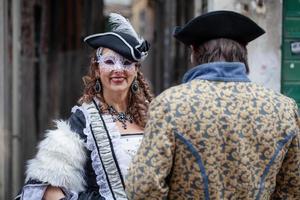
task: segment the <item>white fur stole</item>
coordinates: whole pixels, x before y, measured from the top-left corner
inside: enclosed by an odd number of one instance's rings
[[[44,182],[46,182],[53,186],[63,187],[70,191],[79,192],[84,190],[85,183],[84,176],[84,166],[86,159],[86,151],[84,141],[80,139],[79,135],[71,130],[67,122],[63,121],[56,121],[57,128],[53,130],[48,131],[44,140],[41,141],[38,146],[38,152],[36,156],[32,159],[28,161],[26,173],[26,182],[30,179],[35,179]]]

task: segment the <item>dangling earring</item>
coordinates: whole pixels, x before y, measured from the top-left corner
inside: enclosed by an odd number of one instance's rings
[[[133,94],[136,94],[138,92],[139,88],[138,81],[135,79],[137,78],[135,78],[131,86],[131,90]]]
[[[101,87],[100,79],[99,78],[96,80],[96,84],[95,84],[94,88],[96,92],[96,93],[100,93],[102,88]]]

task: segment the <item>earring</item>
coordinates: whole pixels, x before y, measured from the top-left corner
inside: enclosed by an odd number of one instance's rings
[[[131,91],[135,94],[138,92],[139,88],[138,81],[135,79],[137,78],[135,78],[131,86]]]
[[[96,80],[96,84],[95,84],[94,88],[96,92],[96,93],[100,93],[102,88],[101,87],[100,79],[99,78]]]

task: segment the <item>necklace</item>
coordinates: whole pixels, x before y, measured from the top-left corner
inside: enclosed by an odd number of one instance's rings
[[[129,121],[131,123],[133,123],[133,119],[131,115],[126,112],[119,112],[112,106],[108,106],[108,111],[109,113],[112,117],[114,122],[118,121],[122,123],[122,127],[125,129],[127,129],[127,125],[126,122]]]

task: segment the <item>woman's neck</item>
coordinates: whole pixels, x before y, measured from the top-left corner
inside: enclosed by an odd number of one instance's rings
[[[108,94],[104,92],[103,95],[105,101],[108,105],[113,107],[117,112],[126,112],[128,107],[128,93],[126,92],[119,92],[121,93],[116,92]]]

